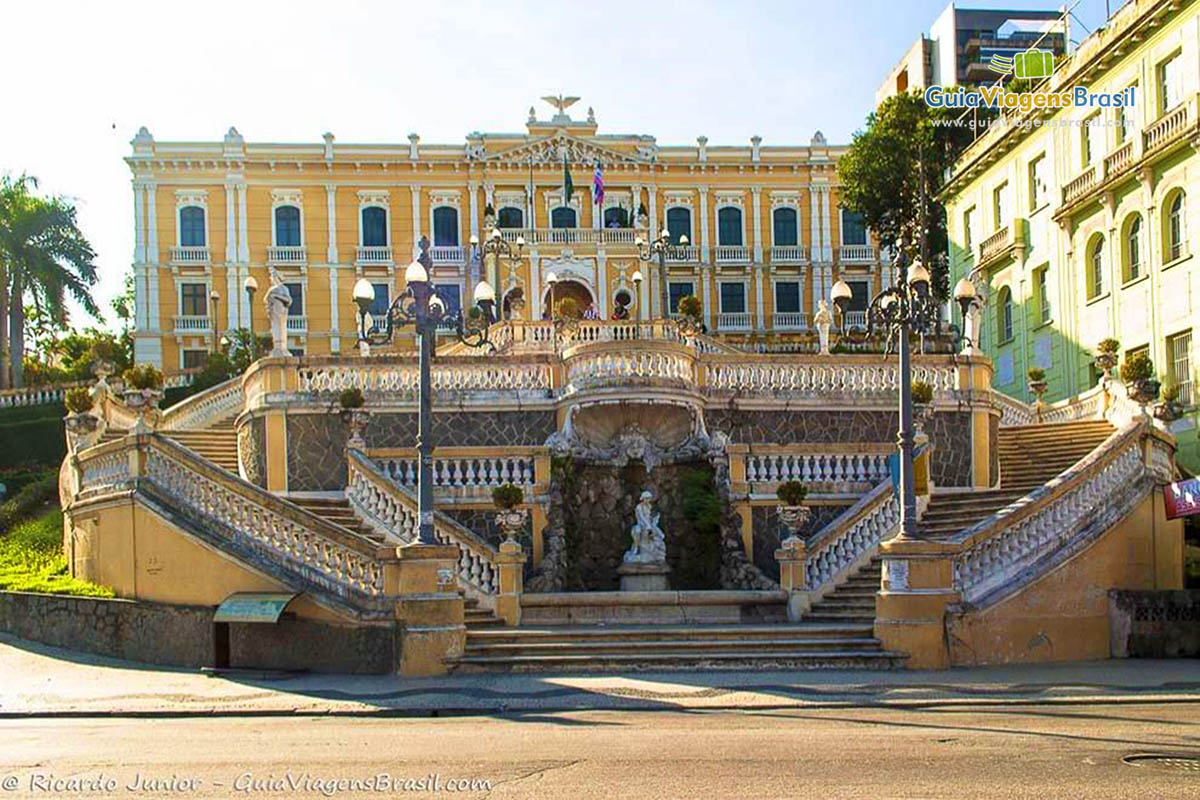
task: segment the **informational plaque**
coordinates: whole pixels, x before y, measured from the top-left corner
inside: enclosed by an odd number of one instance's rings
[[[1200,514],[1200,479],[1195,478],[1168,484],[1163,488],[1166,514],[1167,519],[1173,519]]]

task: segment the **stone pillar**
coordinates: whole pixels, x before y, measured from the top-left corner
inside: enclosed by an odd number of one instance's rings
[[[601,319],[608,319],[609,309],[608,310],[609,298],[607,260],[606,251],[601,245],[597,253],[597,294],[596,301]]]
[[[756,264],[752,274],[755,284],[755,289],[756,293],[755,298],[756,307],[755,320],[755,328],[758,330],[766,330],[767,328],[764,310],[764,284],[767,278],[767,268],[760,262]]]
[[[526,318],[535,321],[540,320],[542,315],[542,296],[539,258],[536,246],[530,248],[529,255],[530,271],[528,296],[526,298]],[[498,295],[503,296],[502,292],[498,290]]]
[[[822,223],[823,259],[827,263],[833,261],[833,245],[831,231],[831,214],[832,194],[829,186],[821,186]]]
[[[716,317],[713,310],[714,304],[711,298],[711,269],[703,263],[700,267],[701,277],[701,289],[703,308],[703,317],[710,332],[716,331]],[[718,301],[715,305],[719,305],[719,298]]]
[[[160,257],[158,245],[158,220],[156,206],[157,185],[151,182],[146,184],[146,199],[147,209],[145,262],[156,266],[160,261]],[[153,324],[157,328],[157,321]],[[157,269],[151,271],[156,273]]]
[[[457,546],[413,544],[397,549],[399,560],[397,618],[400,624],[401,644],[399,674],[406,676],[441,676],[447,672],[447,660],[461,656],[465,647],[464,601],[457,589],[456,577],[459,554]]]
[[[761,188],[756,186],[751,188],[753,208],[754,242],[753,256],[755,265],[761,265],[763,261],[762,230],[761,207]]]
[[[420,255],[419,244],[421,236],[421,187],[418,183],[410,186],[412,207],[412,239],[413,253],[412,257],[414,260]],[[391,240],[391,232],[389,232],[389,243]],[[415,143],[413,146],[415,151]]]
[[[961,361],[958,367],[958,386],[967,391],[963,394],[969,398],[971,415],[972,477],[972,485],[976,488],[990,488],[994,483],[992,473],[992,453],[999,443],[992,441],[992,417],[1000,413],[998,409],[993,409],[986,398],[991,386],[993,368],[990,360],[982,356]]]
[[[340,319],[339,308],[340,304],[338,275],[339,269],[336,262],[332,262],[328,265],[329,273],[330,303],[330,353],[340,353]]]
[[[509,540],[500,543],[497,559],[497,566],[499,574],[499,585],[495,613],[510,627],[519,626],[521,617],[521,596],[523,592],[523,570],[525,562],[525,555],[519,543]]]
[[[780,586],[788,594],[787,607],[788,621],[799,622],[811,606],[807,590],[805,570],[806,550],[805,541],[799,537],[793,536],[784,540],[775,552],[780,571]]]
[[[478,205],[478,200],[479,184],[474,181],[468,182],[469,203],[470,225],[470,235],[478,238],[482,238],[480,235]]]
[[[140,264],[146,261],[146,253],[145,238],[146,234],[145,201],[146,187],[141,183],[133,182],[135,222],[135,243],[134,264]]]
[[[226,216],[226,230],[225,263],[238,263],[237,227],[235,217],[235,186],[231,183],[226,183],[225,188]]]
[[[907,653],[909,657],[906,667],[917,669],[943,669],[951,666],[945,626],[946,607],[961,601],[961,594],[953,586],[953,558],[960,546],[952,543],[904,539],[894,539],[879,546],[883,561],[882,590],[876,595],[876,617],[874,632],[885,650]]]
[[[244,264],[248,264],[250,260],[250,253],[248,231],[247,206],[247,186],[244,182],[237,185],[239,211],[239,244],[238,261]]]
[[[337,240],[336,199],[336,186],[332,184],[326,184],[327,208],[327,226],[328,236],[327,259],[330,264],[336,264],[339,260],[339,256]]]
[[[708,204],[708,187],[700,187],[698,190],[700,201],[700,229],[701,233],[700,256],[700,262],[703,264],[709,262],[709,227]]]

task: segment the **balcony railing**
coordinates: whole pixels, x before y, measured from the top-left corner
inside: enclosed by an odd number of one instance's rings
[[[841,262],[874,262],[876,259],[876,251],[874,247],[869,245],[844,245],[839,248],[839,257]]]
[[[356,256],[358,264],[380,264],[384,265],[392,263],[393,259],[392,248],[389,246],[361,246],[357,248]]]
[[[432,260],[435,265],[460,265],[465,263],[465,248],[457,245],[451,246],[440,245],[431,247],[430,252]]]
[[[288,315],[286,322],[286,327],[288,332],[295,333],[303,333],[307,331],[307,317],[303,315]]]
[[[749,261],[748,248],[742,245],[718,245],[714,250],[715,263],[746,263]]]
[[[984,263],[997,256],[1011,245],[1011,225],[1005,224],[1004,226],[983,240],[980,244],[980,264]]]
[[[719,330],[749,330],[751,327],[751,315],[746,312],[723,312],[718,314],[717,323]]]
[[[666,257],[667,263],[694,263],[699,261],[699,251],[697,246],[676,246],[669,250]]]
[[[1143,134],[1144,140],[1144,152],[1148,153],[1171,142],[1188,127],[1190,112],[1190,103],[1184,102],[1165,114],[1158,120],[1147,127]]]
[[[211,331],[212,327],[211,322],[211,318],[207,315],[180,315],[174,317],[174,328],[177,333],[203,333]]]
[[[183,247],[176,247],[170,248],[170,258],[172,262],[180,264],[207,264],[211,260],[209,247],[205,246],[187,246]]]
[[[796,264],[808,261],[806,250],[803,246],[772,246],[770,253],[771,264]]]
[[[854,328],[865,328],[867,324],[867,318],[868,312],[865,310],[852,311],[846,311],[845,318],[845,323],[847,327]]]
[[[513,243],[521,236],[527,244],[624,244],[633,245],[639,233],[634,228],[608,228],[604,229],[572,228],[524,229],[510,228],[501,230],[502,238]]]
[[[307,262],[306,248],[295,246],[272,246],[268,248],[268,260],[271,264],[284,265],[303,265]]]
[[[1085,171],[1069,182],[1063,188],[1063,205],[1071,203],[1091,190],[1097,182],[1096,171],[1093,166],[1088,166]]]
[[[1133,160],[1133,142],[1131,139],[1104,158],[1104,174],[1106,179],[1111,177],[1129,167]]]
[[[802,330],[808,328],[808,315],[804,312],[775,312],[772,316],[772,327],[777,330]]]

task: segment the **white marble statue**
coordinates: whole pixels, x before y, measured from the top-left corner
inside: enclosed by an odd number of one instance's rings
[[[265,294],[264,299],[272,337],[273,346],[270,356],[275,357],[286,357],[290,355],[287,345],[287,318],[292,299],[291,294],[284,283],[282,277],[278,271],[273,267],[269,270],[271,285]]]
[[[823,298],[819,300],[818,310],[814,316],[814,322],[817,328],[821,355],[830,355],[830,330],[832,322],[832,315],[828,307],[827,301]]]
[[[665,535],[658,524],[660,515],[654,512],[652,505],[653,494],[647,489],[641,495],[635,510],[636,523],[631,529],[632,545],[624,555],[623,562],[628,563],[665,563],[666,557]]]

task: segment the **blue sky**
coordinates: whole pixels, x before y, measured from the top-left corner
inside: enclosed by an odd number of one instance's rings
[[[661,143],[691,143],[702,133],[714,144],[745,143],[756,133],[768,144],[805,142],[820,128],[831,142],[847,142],[869,112],[878,83],[947,4],[942,0],[777,0],[549,2],[427,0],[423,2],[180,2],[6,3],[0,10],[7,64],[25,65],[29,77],[5,85],[7,118],[0,127],[0,172],[36,174],[46,190],[76,197],[84,230],[98,251],[103,304],[118,291],[133,248],[132,199],[124,157],[136,128],[145,124],[158,139],[217,140],[233,124],[250,141],[319,141],[322,131],[333,131],[339,141],[403,141],[414,130],[427,142],[462,142],[468,131],[521,131],[530,104],[547,113],[538,96],[561,92],[583,98],[573,111],[594,107],[601,133],[650,133]],[[1080,40],[1105,20],[1105,0],[1082,0],[1074,11],[1072,39]],[[1057,2],[976,2],[962,7],[1057,8]]]

